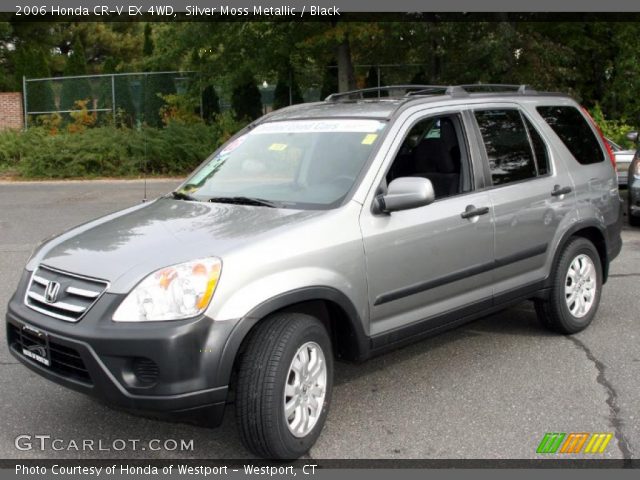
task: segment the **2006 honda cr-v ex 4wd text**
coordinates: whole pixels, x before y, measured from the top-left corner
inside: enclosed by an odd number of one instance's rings
[[[331,400],[334,359],[362,360],[410,341],[448,329],[523,300],[533,300],[542,325],[567,335],[586,329],[595,316],[611,262],[620,253],[622,209],[612,155],[586,111],[567,96],[535,92],[525,86],[402,86],[334,94],[322,102],[294,106],[273,112],[250,124],[206,160],[179,188],[165,196],[80,225],[43,244],[30,258],[6,313],[9,349],[23,364],[44,377],[129,410],[216,425],[232,398],[242,441],[254,455],[275,458],[296,458],[310,449],[323,428]]]

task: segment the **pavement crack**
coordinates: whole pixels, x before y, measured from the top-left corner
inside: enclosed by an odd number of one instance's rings
[[[635,277],[640,277],[640,273],[622,273],[618,274],[609,274],[608,277],[612,278],[616,278]]]
[[[620,416],[620,408],[618,404],[618,393],[605,374],[606,366],[599,360],[595,356],[586,344],[574,336],[566,336],[579,349],[584,352],[587,358],[593,363],[597,370],[597,383],[605,389],[607,396],[606,402],[609,408],[609,422],[614,431],[618,446],[626,463],[632,459],[632,455],[629,442],[623,431],[623,422]]]

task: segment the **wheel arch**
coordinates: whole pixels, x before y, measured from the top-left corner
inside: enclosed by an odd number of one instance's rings
[[[603,225],[596,221],[580,221],[571,226],[562,236],[557,246],[554,261],[554,266],[557,261],[560,253],[572,237],[581,237],[586,239],[593,243],[600,257],[603,276],[603,283],[607,282],[609,267],[608,249],[607,240],[606,229]]]
[[[333,354],[340,358],[357,361],[365,360],[369,353],[369,340],[365,333],[362,320],[355,307],[346,295],[335,288],[318,286],[302,288],[280,294],[258,305],[239,321],[232,331],[224,346],[217,369],[216,384],[228,385],[231,380],[237,359],[249,334],[263,319],[277,312],[295,312],[307,314],[318,318],[325,326],[329,332],[334,350]]]

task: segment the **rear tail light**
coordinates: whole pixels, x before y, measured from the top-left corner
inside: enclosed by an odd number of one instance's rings
[[[616,162],[615,155],[597,123],[594,120],[586,108],[582,106],[581,108],[583,112],[588,119],[594,127],[600,136],[601,140],[604,145],[614,170],[616,170]]]

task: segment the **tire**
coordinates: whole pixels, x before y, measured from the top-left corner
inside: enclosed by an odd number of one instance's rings
[[[259,457],[277,459],[295,459],[306,453],[314,445],[324,425],[329,408],[333,383],[333,358],[330,338],[323,324],[314,317],[296,313],[281,313],[263,320],[251,333],[239,362],[236,396],[236,419],[243,444],[251,452]],[[314,381],[305,376],[303,351],[307,356],[307,373],[319,372]],[[285,405],[296,405],[290,417],[285,414]],[[299,387],[300,376],[307,378],[307,387]],[[325,375],[319,371],[324,356]],[[304,411],[306,411],[308,424],[304,426]],[[302,403],[295,403],[296,399]]]
[[[589,240],[579,237],[573,237],[567,244],[561,252],[556,262],[551,275],[552,286],[547,298],[534,300],[536,313],[540,322],[547,328],[553,331],[564,334],[573,334],[583,330],[591,323],[598,309],[602,286],[602,268],[600,258],[596,248]]]

